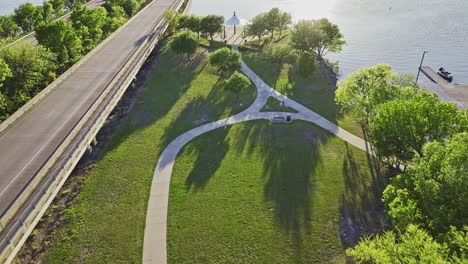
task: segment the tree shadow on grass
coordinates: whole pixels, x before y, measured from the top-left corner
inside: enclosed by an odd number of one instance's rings
[[[320,153],[320,145],[327,143],[328,137],[323,130],[305,123],[297,121],[292,124],[270,124],[262,121],[252,125],[245,125],[236,137],[235,149],[239,154],[248,157],[255,152],[259,151],[263,161],[264,191],[264,200],[272,213],[277,227],[291,237],[296,250],[301,250],[303,239],[303,234],[311,234],[312,205],[311,198],[316,188],[316,169],[322,165],[322,159]]]
[[[340,205],[341,218],[340,221],[340,236],[344,247],[351,247],[357,244],[360,238],[371,233],[380,233],[388,224],[389,219],[385,216],[384,207],[381,201],[382,197],[382,193],[385,186],[384,182],[377,172],[375,167],[369,164],[370,171],[364,169],[356,162],[354,154],[345,142],[346,150],[344,156],[342,168],[345,185],[345,190],[341,198]],[[372,163],[373,158],[368,154],[367,161]]]

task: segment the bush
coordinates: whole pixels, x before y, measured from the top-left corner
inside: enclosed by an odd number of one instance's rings
[[[236,71],[231,75],[230,79],[225,80],[224,85],[225,83],[225,88],[234,92],[238,93],[243,90],[249,87],[251,83],[249,79],[244,75]]]
[[[196,39],[197,37],[195,33],[189,30],[185,31],[183,31],[178,33],[171,37],[168,44],[171,50],[175,53],[181,55],[186,55],[190,60],[190,56],[195,53],[198,46],[197,40]]]
[[[309,77],[314,73],[317,68],[317,62],[315,58],[312,54],[308,53],[304,53],[299,57],[298,64],[298,73],[303,77]]]

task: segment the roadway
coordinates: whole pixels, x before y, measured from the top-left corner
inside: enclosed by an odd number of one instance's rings
[[[18,44],[26,44],[37,45],[38,43],[37,41],[35,32],[34,31],[30,33],[7,45],[4,47],[7,47]],[[84,5],[90,9],[94,9],[101,6],[105,4],[105,0],[93,0]],[[63,20],[67,21],[70,18],[71,14],[70,12],[55,20]]]
[[[93,54],[89,59],[84,62],[62,82],[49,95],[44,98],[0,136],[0,216],[4,213],[52,154],[90,108],[94,102],[147,37],[159,20],[163,18],[164,12],[178,0],[155,0],[142,11],[108,42]]]

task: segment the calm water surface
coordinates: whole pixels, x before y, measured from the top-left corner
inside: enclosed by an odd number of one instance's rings
[[[28,2],[32,3],[35,5],[40,5],[42,4],[42,0],[0,0],[0,15],[4,15],[13,13],[15,8],[19,6],[21,4]]]
[[[453,72],[455,76],[455,82],[468,83],[468,0],[460,0],[349,0],[263,0],[259,1],[247,0],[193,0],[190,12],[202,15],[211,14],[219,14],[229,17],[236,10],[240,17],[249,19],[259,13],[264,12],[273,7],[277,7],[292,13],[295,20],[327,17],[339,26],[347,41],[347,45],[341,53],[327,55],[332,60],[340,62],[341,78],[358,68],[383,63],[391,64],[397,72],[416,74],[423,51],[428,49],[429,53],[426,57],[425,64],[435,69],[442,65],[447,69]]]

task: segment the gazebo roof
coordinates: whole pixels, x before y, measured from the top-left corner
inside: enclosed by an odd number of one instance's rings
[[[226,20],[224,24],[227,26],[241,26],[248,25],[251,23],[246,19],[242,19],[238,18],[235,12],[234,11],[234,15],[230,18]]]

